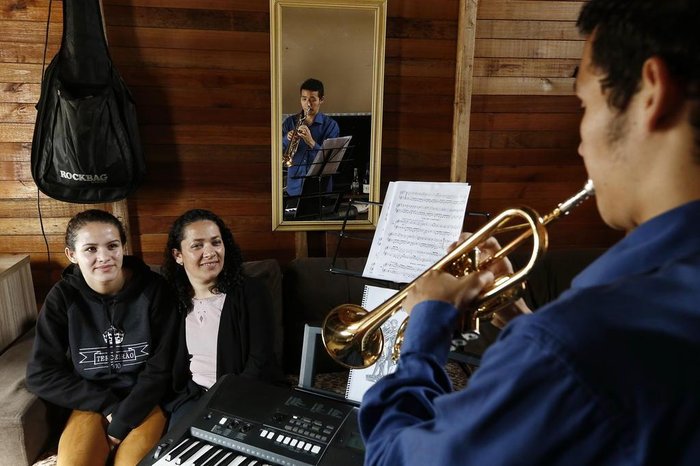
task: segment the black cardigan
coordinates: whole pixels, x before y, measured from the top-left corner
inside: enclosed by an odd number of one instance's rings
[[[227,293],[222,310],[217,341],[217,381],[225,374],[236,374],[273,382],[280,382],[282,378],[282,371],[274,356],[273,343],[276,337],[274,333],[271,297],[266,285],[259,279],[245,276],[243,283],[231,292]],[[203,392],[202,388],[192,381],[192,375],[189,367],[191,356],[187,347],[185,334],[186,328],[186,316],[183,311],[180,316],[180,326],[173,367],[173,397],[166,404],[166,409],[173,412],[186,401],[199,398]]]

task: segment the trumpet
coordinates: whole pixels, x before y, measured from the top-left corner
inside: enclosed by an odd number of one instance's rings
[[[492,286],[480,294],[471,304],[468,313],[468,331],[477,332],[479,321],[493,318],[494,313],[511,304],[521,296],[525,280],[536,263],[546,252],[548,245],[548,234],[546,225],[568,213],[594,194],[594,185],[589,179],[582,189],[542,217],[533,209],[526,207],[511,208],[503,211],[409,284],[370,313],[359,305],[349,304],[340,305],[329,312],[324,321],[322,329],[323,344],[329,355],[338,363],[349,368],[363,368],[374,364],[383,353],[384,341],[381,325],[399,310],[409,291],[421,277],[434,270],[443,271],[459,277],[484,269],[494,262],[503,258],[531,238],[529,259],[525,266],[511,274],[496,277]],[[483,259],[479,257],[478,246],[494,235],[514,232],[518,235],[491,256]],[[406,320],[398,331],[393,351],[394,358],[398,357]],[[522,222],[513,225],[514,220]]]
[[[299,143],[301,138],[298,134],[300,128],[305,122],[311,107],[307,107],[300,112],[289,144],[282,157],[284,166],[288,168],[292,166],[293,162],[293,158],[297,151]]]

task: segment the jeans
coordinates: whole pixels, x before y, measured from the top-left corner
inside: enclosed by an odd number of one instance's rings
[[[157,405],[140,424],[132,430],[112,452],[107,437],[107,421],[101,413],[87,411],[73,410],[59,440],[57,460],[57,466],[104,466],[109,463],[118,466],[134,466],[155,446],[162,435],[167,421],[163,412]]]

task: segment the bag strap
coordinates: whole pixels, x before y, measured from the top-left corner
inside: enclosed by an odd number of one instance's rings
[[[107,45],[102,16],[100,0],[64,0],[63,25],[63,33],[61,47],[59,52],[61,63],[61,80],[65,83],[74,83],[85,88],[105,86],[111,79],[111,60]]]
[[[51,21],[52,3],[53,0],[49,0],[47,19],[45,34],[45,41],[42,59],[42,66],[40,87],[43,91],[44,86],[46,61],[46,57],[48,49],[49,35],[50,25]],[[43,220],[43,214],[41,208],[41,200],[39,187],[37,182],[37,198],[36,196],[38,218],[39,220],[41,232],[45,245],[47,259],[47,263],[51,265],[51,253]],[[50,282],[51,280],[51,267],[46,267],[46,274]],[[38,121],[35,125],[39,124]]]
[[[43,81],[44,76],[46,61],[46,57],[48,49],[49,35],[52,7],[52,1],[54,0],[49,0],[47,20],[45,32],[45,39],[44,48],[42,56],[42,68],[41,75]]]

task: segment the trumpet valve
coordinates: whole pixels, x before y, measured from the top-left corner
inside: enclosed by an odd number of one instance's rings
[[[478,250],[475,249],[461,255],[451,262],[444,271],[458,278],[465,276],[477,270],[478,270]]]

